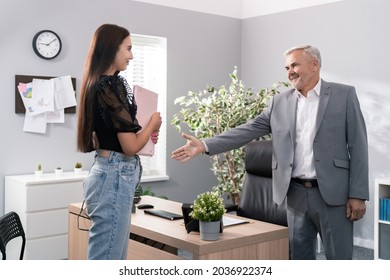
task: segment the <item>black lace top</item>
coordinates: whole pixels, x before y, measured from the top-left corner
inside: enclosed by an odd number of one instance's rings
[[[142,128],[138,123],[136,118],[137,108],[132,90],[124,78],[118,75],[112,76],[102,76],[97,84],[94,96],[94,121],[93,123],[98,142],[98,148],[124,153],[117,136],[117,132],[132,132],[136,133]]]

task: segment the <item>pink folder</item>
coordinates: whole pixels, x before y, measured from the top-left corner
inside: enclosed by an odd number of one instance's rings
[[[154,92],[137,85],[134,85],[133,89],[134,97],[136,101],[137,107],[137,119],[139,123],[143,128],[147,126],[153,113],[157,111],[158,94]],[[154,148],[155,144],[149,138],[149,140],[142,150],[137,153],[138,155],[149,156],[154,156]]]

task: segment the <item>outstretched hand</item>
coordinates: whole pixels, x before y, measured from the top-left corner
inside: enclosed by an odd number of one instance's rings
[[[205,152],[205,147],[202,141],[199,140],[193,136],[182,133],[182,138],[187,139],[187,143],[183,146],[177,149],[172,152],[171,158],[179,161],[183,163],[184,163],[190,160],[200,154]]]

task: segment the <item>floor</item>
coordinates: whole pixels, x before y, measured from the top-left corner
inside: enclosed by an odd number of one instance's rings
[[[356,246],[354,247],[353,256],[353,260],[373,260],[374,258],[374,251],[375,250],[362,247]],[[324,260],[326,259],[323,251],[321,251],[321,252],[317,254],[317,259],[320,260]]]
[[[357,246],[355,246],[354,249],[353,256],[353,260],[373,260],[374,258],[374,251],[371,249],[366,248]],[[179,249],[178,255],[185,259],[192,259],[192,254],[188,252],[180,250]],[[317,254],[317,260],[326,260],[323,250],[321,252]]]

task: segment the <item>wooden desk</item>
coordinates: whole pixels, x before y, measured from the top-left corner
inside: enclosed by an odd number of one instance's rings
[[[248,219],[250,223],[226,227],[224,229],[217,241],[206,241],[200,240],[199,233],[195,232],[187,234],[182,220],[171,221],[145,214],[140,210],[137,209],[136,213],[132,214],[132,219],[131,232],[136,235],[150,239],[169,246],[175,248],[181,249],[192,253],[192,258],[205,260],[210,259],[218,260],[225,259],[288,259],[289,248],[288,235],[288,229],[282,226]],[[79,231],[77,221],[77,216],[80,211],[81,203],[69,204],[69,259],[85,259],[87,254],[88,231]],[[178,259],[179,257],[175,255],[135,241],[130,239],[128,259]],[[148,203],[154,205],[154,209],[160,209],[180,214],[182,203],[171,201],[149,196],[143,196],[140,204]],[[85,218],[80,218],[80,228],[88,228],[90,224],[89,220]]]

